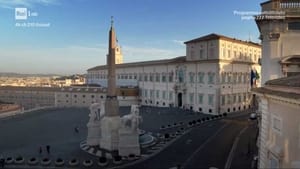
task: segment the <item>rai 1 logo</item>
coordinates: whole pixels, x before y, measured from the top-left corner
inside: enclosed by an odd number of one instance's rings
[[[27,20],[28,15],[27,12],[27,8],[15,8],[15,19],[18,20]]]

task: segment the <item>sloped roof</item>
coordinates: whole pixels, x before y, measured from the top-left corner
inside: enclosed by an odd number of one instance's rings
[[[151,61],[135,62],[130,63],[116,64],[116,68],[132,67],[139,66],[147,66],[160,64],[177,63],[183,62],[187,59],[186,58],[185,56],[180,56],[175,58],[169,59],[155,60]],[[99,66],[98,66],[88,69],[88,71],[100,70],[107,69],[107,65],[101,65]]]
[[[208,35],[207,35],[194,39],[184,42],[185,44],[198,42],[212,40],[216,40],[221,39],[230,41],[238,43],[244,43],[242,44],[252,45],[257,47],[261,47],[261,45],[253,42],[251,41],[244,41],[229,37],[226,36],[213,33]]]

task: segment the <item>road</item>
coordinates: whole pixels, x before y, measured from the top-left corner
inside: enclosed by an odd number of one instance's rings
[[[239,134],[243,129],[247,129],[250,125],[251,127],[253,123],[248,121],[248,115],[243,115],[241,116],[233,117],[229,117],[225,119],[208,122],[194,128],[188,133],[184,135],[177,140],[171,145],[155,156],[145,161],[135,165],[127,168],[131,168],[156,169],[163,168],[165,169],[174,167],[180,165],[183,169],[204,168],[214,167],[219,168],[224,168],[231,150],[234,141]],[[247,160],[243,159],[245,160],[238,163],[240,164],[235,165],[236,161],[232,161],[231,166],[247,167],[249,168],[249,159]],[[236,151],[239,155],[241,151],[245,151],[248,147],[244,147],[244,144],[238,144]],[[232,159],[237,160],[240,158],[233,153]],[[247,137],[247,133],[245,133],[240,137]],[[250,128],[249,130],[245,130],[245,132],[253,132]],[[246,139],[240,139],[243,141]]]

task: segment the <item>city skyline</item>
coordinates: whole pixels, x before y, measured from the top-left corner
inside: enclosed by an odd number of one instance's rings
[[[49,73],[64,74],[85,73],[88,68],[106,63],[106,57],[108,45],[108,32],[110,24],[110,18],[114,15],[114,23],[119,43],[122,47],[124,59],[124,63],[133,62],[172,58],[185,55],[185,46],[182,42],[190,40],[213,32],[224,35],[243,40],[251,40],[257,42],[259,34],[254,20],[242,20],[240,16],[233,11],[260,11],[259,3],[264,2],[261,0],[249,1],[241,3],[237,0],[222,3],[216,0],[204,3],[194,0],[185,1],[179,0],[174,1],[166,0],[162,2],[156,0],[134,1],[116,1],[76,0],[71,2],[62,0],[15,0],[13,1],[1,0],[0,5],[1,17],[0,15],[2,33],[0,41],[0,55],[1,59],[0,72],[33,73]],[[24,7],[34,15],[25,20],[15,20],[15,8]],[[20,27],[15,24],[24,22],[44,24],[49,24],[44,27],[37,25],[34,27]]]

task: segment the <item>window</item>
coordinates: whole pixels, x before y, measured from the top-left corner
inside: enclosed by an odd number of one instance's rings
[[[160,94],[159,92],[161,91],[157,90],[156,93],[156,98],[159,99],[160,97],[159,93]]]
[[[231,83],[231,73],[228,73],[227,76],[227,83]]]
[[[210,58],[215,58],[214,48],[210,48],[209,50],[210,56]]]
[[[184,75],[185,77],[184,72],[181,68],[178,73],[179,82],[181,83],[184,82]]]
[[[194,73],[190,72],[190,83],[194,83]]]
[[[143,75],[139,74],[139,81],[142,81],[142,76]]]
[[[162,75],[162,82],[166,82],[166,74],[164,72]]]
[[[241,95],[239,93],[238,98],[238,103],[241,103]]]
[[[156,75],[156,82],[160,82],[160,74],[158,72]]]
[[[227,104],[231,104],[231,96],[229,95],[227,95]]]
[[[203,104],[203,94],[198,94],[198,102],[199,104]]]
[[[173,92],[171,90],[169,93],[169,100],[172,101],[173,99]]]
[[[200,55],[199,54],[200,58],[201,60],[204,56],[203,52],[204,54],[203,49],[200,49],[200,53],[199,51]]]
[[[169,73],[169,82],[173,82],[173,73]]]
[[[225,96],[223,94],[221,97],[221,105],[225,105]]]
[[[194,51],[192,50],[191,49],[190,54],[191,59],[194,59]]]
[[[149,80],[151,81],[149,82],[153,82],[153,74],[150,74]]]
[[[237,83],[242,83],[242,74],[240,73],[239,72],[238,77]]]
[[[85,95],[82,95],[83,98],[85,98]]]
[[[94,95],[91,95],[91,98],[94,98]]]
[[[289,23],[288,24],[288,30],[300,30],[300,22],[291,22]]]
[[[279,168],[279,162],[278,158],[277,158],[273,155],[271,153],[269,164],[270,165],[269,168],[275,169]]]
[[[77,95],[75,93],[74,98],[77,98]]]
[[[144,91],[144,97],[148,97],[148,90],[146,88]]]
[[[208,104],[211,106],[215,105],[214,104],[214,95],[210,94],[208,96]]]
[[[233,103],[232,101],[233,104],[236,103],[236,94],[233,94]]]
[[[166,91],[163,91],[162,96],[162,97],[165,101],[166,97]]]
[[[148,81],[148,77],[146,73],[144,76],[144,81],[147,82]]]
[[[190,95],[190,100],[189,100],[191,105],[192,104],[194,103],[194,93],[190,93],[189,97]]]
[[[229,49],[228,52],[228,56],[226,57],[230,58],[231,57],[231,53]]]
[[[154,96],[154,90],[150,90],[150,98],[153,98]]]
[[[223,58],[226,58],[226,51],[224,47],[223,52]]]
[[[221,82],[224,84],[225,83],[226,75],[227,74],[223,73],[221,75]]]
[[[203,84],[204,82],[204,75],[206,75],[202,72],[199,72],[198,75],[198,82]]]
[[[282,123],[281,119],[279,117],[275,116],[273,116],[272,121],[272,127],[274,131],[281,133]]]
[[[249,74],[245,73],[243,78],[243,82],[246,83],[247,83],[247,79],[248,75]]]
[[[215,73],[208,73],[208,84],[214,84]]]
[[[236,79],[237,75],[236,73],[235,73],[233,73],[233,75],[232,80],[234,85],[236,82],[237,77]]]

